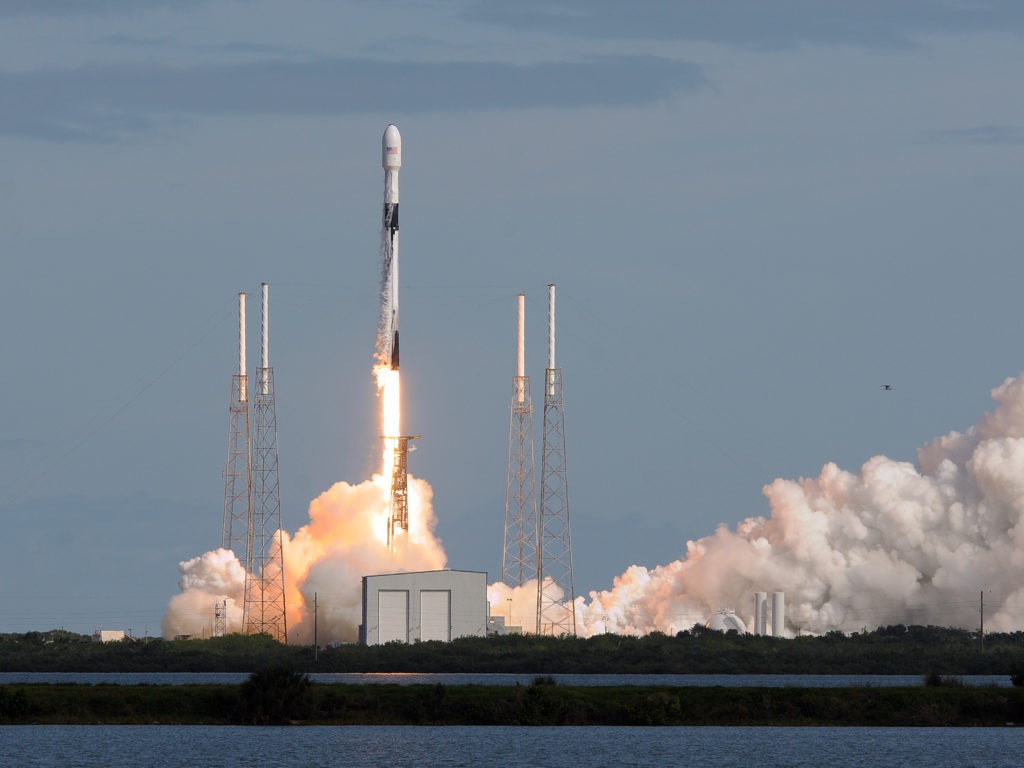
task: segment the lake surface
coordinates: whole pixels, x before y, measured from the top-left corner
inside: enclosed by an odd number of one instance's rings
[[[583,686],[632,686],[643,685],[751,687],[848,687],[852,686],[911,687],[923,685],[923,676],[916,675],[603,675],[552,675],[560,685]],[[0,684],[23,683],[63,683],[132,685],[237,684],[248,679],[248,673],[23,673],[0,673]],[[314,682],[356,684],[376,684],[517,685],[528,685],[540,674],[404,673],[311,673],[310,677]],[[1010,687],[1008,675],[956,676],[967,685]]]
[[[187,726],[0,726],[0,766],[85,766],[124,768],[142,765],[223,767],[269,765],[279,768],[349,768],[386,768],[509,765],[585,768],[604,766],[665,766],[692,765],[734,768],[795,768],[900,766],[904,768],[1015,768],[1021,764],[1024,730],[1013,728],[935,728],[643,727],[475,727],[341,726],[266,728]]]

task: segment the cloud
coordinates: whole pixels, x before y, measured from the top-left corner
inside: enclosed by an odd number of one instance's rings
[[[877,48],[908,46],[916,34],[932,31],[957,33],[987,30],[1024,32],[1024,5],[1015,0],[989,0],[974,2],[959,0],[902,0],[898,2],[861,2],[854,0],[731,0],[727,2],[708,2],[704,0],[648,0],[640,12],[634,5],[613,0],[524,0],[514,3],[493,3],[480,0],[468,4],[463,13],[466,18],[508,27],[588,38],[651,40],[696,40],[749,47],[792,48],[804,42]]]
[[[245,63],[174,67],[123,63],[58,70],[0,73],[0,135],[56,140],[124,141],[156,129],[163,118],[185,115],[337,115],[383,111],[403,113],[645,104],[667,98],[676,92],[700,87],[705,81],[698,65],[652,56],[617,56],[522,66],[498,63],[440,62],[383,62],[364,59],[333,59],[310,61],[265,60]]]
[[[931,133],[932,137],[939,140],[948,140],[981,145],[1019,145],[1024,144],[1024,129],[1018,126],[998,125],[991,125],[987,126],[978,126],[967,128],[935,131]]]
[[[3,0],[0,4],[0,16],[62,16],[104,14],[109,14],[140,11],[149,8],[163,8],[180,9],[202,3],[209,0]]]

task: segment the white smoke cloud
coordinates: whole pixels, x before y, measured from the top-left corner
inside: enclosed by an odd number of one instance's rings
[[[917,466],[880,456],[868,460],[857,475],[826,463],[817,479],[776,480],[764,488],[771,515],[746,519],[733,531],[723,526],[710,536],[687,542],[685,555],[675,562],[652,569],[634,565],[616,579],[611,590],[590,592],[590,599],[576,598],[578,623],[582,634],[672,632],[686,629],[722,607],[732,607],[748,625],[752,625],[754,591],[785,591],[788,632],[851,631],[894,623],[930,624],[971,628],[977,626],[979,589],[986,592],[986,627],[998,631],[1016,630],[1024,624],[1024,526],[1019,525],[1024,507],[1024,378],[1009,378],[991,393],[998,406],[965,433],[951,432],[920,449]]]
[[[520,627],[523,632],[532,633],[536,632],[537,579],[532,579],[525,582],[520,586],[513,587],[499,581],[487,587],[487,597],[492,615],[504,617],[506,627]]]
[[[991,392],[997,407],[964,433],[952,432],[920,448],[917,466],[876,455],[855,474],[826,463],[816,479],[775,480],[763,489],[771,511],[687,544],[680,560],[651,569],[636,564],[614,579],[613,588],[575,599],[579,634],[673,632],[689,628],[721,608],[732,608],[748,626],[753,625],[753,592],[786,592],[787,632],[852,631],[899,622],[975,628],[979,589],[986,592],[986,627],[1001,632],[1024,626],[1024,442],[1024,378],[1011,378]],[[391,553],[385,544],[390,484],[380,475],[357,485],[339,482],[310,504],[310,522],[284,541],[289,630],[292,642],[311,643],[313,593],[318,594],[320,642],[355,641],[361,614],[361,577],[367,574],[444,568],[447,556],[433,531],[432,491],[426,481],[409,477],[410,530]],[[228,601],[228,631],[240,631],[245,571],[231,552],[216,550],[180,564],[182,593],[172,598],[163,627],[163,635],[200,634],[211,625],[215,602]],[[487,588],[492,611],[530,633],[536,624],[536,582],[513,588],[499,582]]]
[[[212,633],[215,605],[227,601],[227,632],[241,632],[243,623],[243,605],[245,581],[245,570],[231,550],[217,549],[178,564],[181,575],[179,582],[180,593],[172,598],[162,624],[163,637],[172,638],[179,635],[207,636]]]
[[[388,550],[386,534],[390,486],[381,476],[355,486],[338,482],[309,505],[310,522],[285,543],[285,570],[291,585],[288,592],[289,638],[301,643],[313,643],[312,611],[314,592],[317,596],[319,642],[355,642],[361,617],[361,578],[366,575],[403,571],[437,570],[445,567],[447,559],[440,542],[433,534],[436,522],[432,509],[432,490],[426,481],[408,476],[409,530],[396,537],[393,552]]]
[[[312,644],[314,592],[317,598],[317,639],[321,644],[356,641],[361,617],[361,577],[369,574],[440,569],[446,566],[446,554],[433,532],[437,522],[432,509],[432,490],[426,481],[408,476],[409,530],[397,537],[393,552],[386,545],[386,529],[391,487],[380,475],[357,485],[339,482],[311,502],[309,510],[310,522],[291,535],[283,534],[286,598],[289,642]],[[171,599],[163,624],[163,636],[170,637],[181,634],[210,635],[216,603],[228,599],[228,632],[240,632],[243,628],[244,569],[230,550],[219,549],[180,564],[180,593]]]

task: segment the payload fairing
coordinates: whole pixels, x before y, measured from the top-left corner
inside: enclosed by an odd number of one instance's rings
[[[382,219],[384,260],[383,271],[385,314],[384,319],[383,362],[393,370],[398,370],[399,365],[399,175],[402,159],[401,137],[398,128],[390,123],[385,130],[382,141],[382,163],[385,173],[385,187]]]

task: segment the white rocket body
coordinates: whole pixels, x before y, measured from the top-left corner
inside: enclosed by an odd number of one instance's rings
[[[384,235],[384,280],[387,287],[385,300],[387,316],[385,320],[387,326],[384,354],[386,363],[393,370],[399,369],[399,174],[402,158],[401,136],[397,127],[390,123],[386,128],[382,140],[382,163],[385,173],[385,184],[382,223]]]

